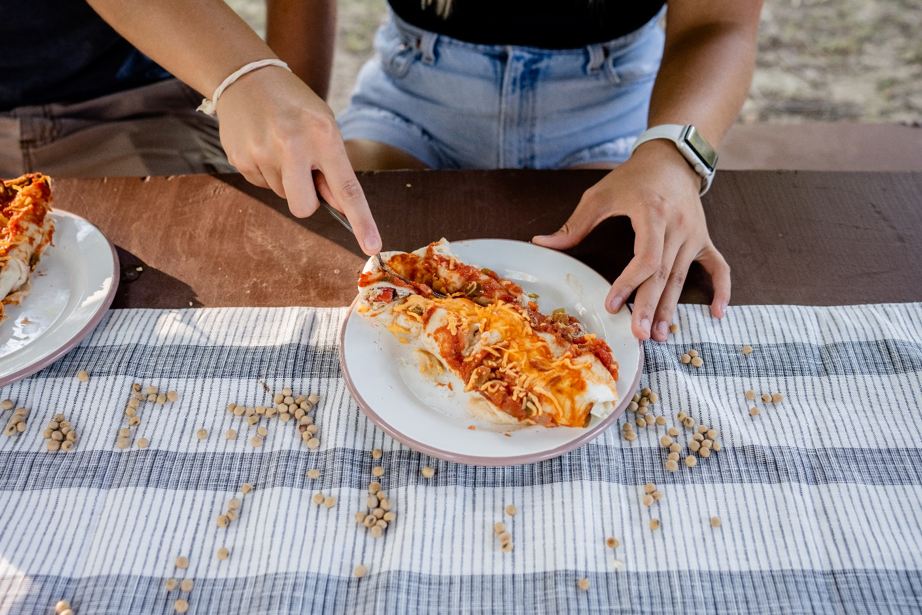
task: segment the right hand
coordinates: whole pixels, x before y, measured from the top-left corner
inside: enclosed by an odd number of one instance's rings
[[[381,238],[365,197],[347,156],[343,140],[330,107],[296,76],[280,67],[264,67],[243,76],[223,93],[218,102],[217,110],[220,121],[220,138],[230,162],[253,184],[270,189],[287,200],[292,214],[298,217],[311,216],[319,206],[318,194],[349,219],[361,248],[369,256],[381,251]]]

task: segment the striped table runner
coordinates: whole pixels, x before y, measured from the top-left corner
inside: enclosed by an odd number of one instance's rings
[[[58,599],[69,600],[77,614],[172,613],[176,599],[187,599],[190,613],[767,613],[920,613],[922,603],[922,303],[851,307],[732,307],[723,322],[711,320],[704,306],[681,306],[676,321],[682,329],[665,344],[647,343],[643,384],[660,394],[656,410],[672,423],[680,410],[717,429],[723,448],[691,469],[666,472],[660,439],[667,427],[638,429],[634,443],[621,438],[621,421],[596,441],[558,459],[511,468],[480,468],[443,462],[409,450],[377,431],[351,400],[340,377],[335,338],[344,310],[299,308],[113,311],[85,343],[42,372],[0,391],[0,396],[30,410],[28,429],[17,437],[0,436],[0,613],[50,613]],[[229,402],[255,407],[271,401],[267,388],[321,395],[315,414],[322,446],[313,451],[303,445],[293,424],[272,423],[262,448],[249,445],[256,428],[225,410]],[[180,392],[177,403],[143,404],[132,438],[147,437],[149,449],[114,447],[132,382]],[[353,518],[365,505],[372,468],[379,464],[397,519],[379,540]],[[47,453],[41,431],[61,411],[81,436],[73,452]],[[744,391],[784,393],[785,399],[752,418]],[[243,500],[239,519],[223,529],[214,522],[234,496]],[[492,526],[504,520],[516,547],[503,554]],[[665,497],[648,508],[642,504],[643,485],[655,482]],[[680,363],[679,356],[694,347],[705,361],[700,369]],[[164,589],[170,577],[194,580],[192,592]],[[312,502],[317,491],[338,499],[333,509]],[[369,569],[364,579],[352,576],[359,563]],[[174,567],[178,556],[189,557],[186,571]],[[426,464],[437,469],[431,480],[420,475]],[[611,535],[621,542],[614,551],[604,544]],[[509,503],[519,508],[514,518],[502,512]],[[225,562],[215,556],[221,546],[231,553]],[[89,383],[76,379],[80,369],[91,373]],[[231,427],[241,433],[235,441],[224,438]],[[376,446],[385,452],[378,462],[369,453]],[[239,493],[244,482],[255,485],[251,494]],[[307,478],[309,468],[320,469],[320,479]],[[655,532],[648,525],[654,516],[663,526]],[[756,349],[747,357],[740,352],[745,343]]]

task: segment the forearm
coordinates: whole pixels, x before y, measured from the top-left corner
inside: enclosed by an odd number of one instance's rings
[[[209,98],[228,75],[249,62],[277,57],[249,26],[221,0],[87,0],[93,9],[118,32],[139,49],[178,78]]]
[[[328,93],[331,75],[336,31],[337,3],[332,0],[267,0],[267,42],[270,47],[316,94],[325,99]]]
[[[649,113],[649,125],[670,124],[694,124],[699,131],[712,145],[716,145],[733,123],[749,91],[754,67],[756,45],[755,36],[755,23],[717,21],[671,32],[667,14],[667,37],[663,60],[654,86]]]

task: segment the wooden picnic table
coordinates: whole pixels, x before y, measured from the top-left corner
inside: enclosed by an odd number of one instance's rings
[[[252,186],[237,174],[139,178],[58,179],[55,206],[86,217],[100,227],[119,248],[123,277],[113,308],[162,308],[244,306],[346,306],[356,294],[355,281],[365,260],[351,235],[323,210],[304,220],[292,217],[285,202],[269,191]],[[899,173],[728,171],[720,173],[704,202],[711,236],[732,267],[734,304],[836,305],[922,301],[922,173]],[[585,190],[598,180],[604,171],[402,171],[363,173],[359,176],[388,250],[411,250],[443,237],[453,240],[490,237],[528,241],[534,234],[554,232],[567,218]],[[613,281],[633,255],[633,232],[627,217],[606,220],[570,253]],[[711,289],[709,277],[696,265],[691,269],[681,301],[709,302]]]

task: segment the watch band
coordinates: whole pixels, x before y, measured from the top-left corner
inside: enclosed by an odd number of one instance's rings
[[[703,196],[710,188],[716,169],[708,168],[704,161],[685,141],[685,136],[695,128],[691,125],[664,124],[649,128],[636,139],[631,149],[631,156],[641,144],[654,139],[665,139],[673,142],[679,151],[696,172],[702,179],[702,184],[698,196]]]

